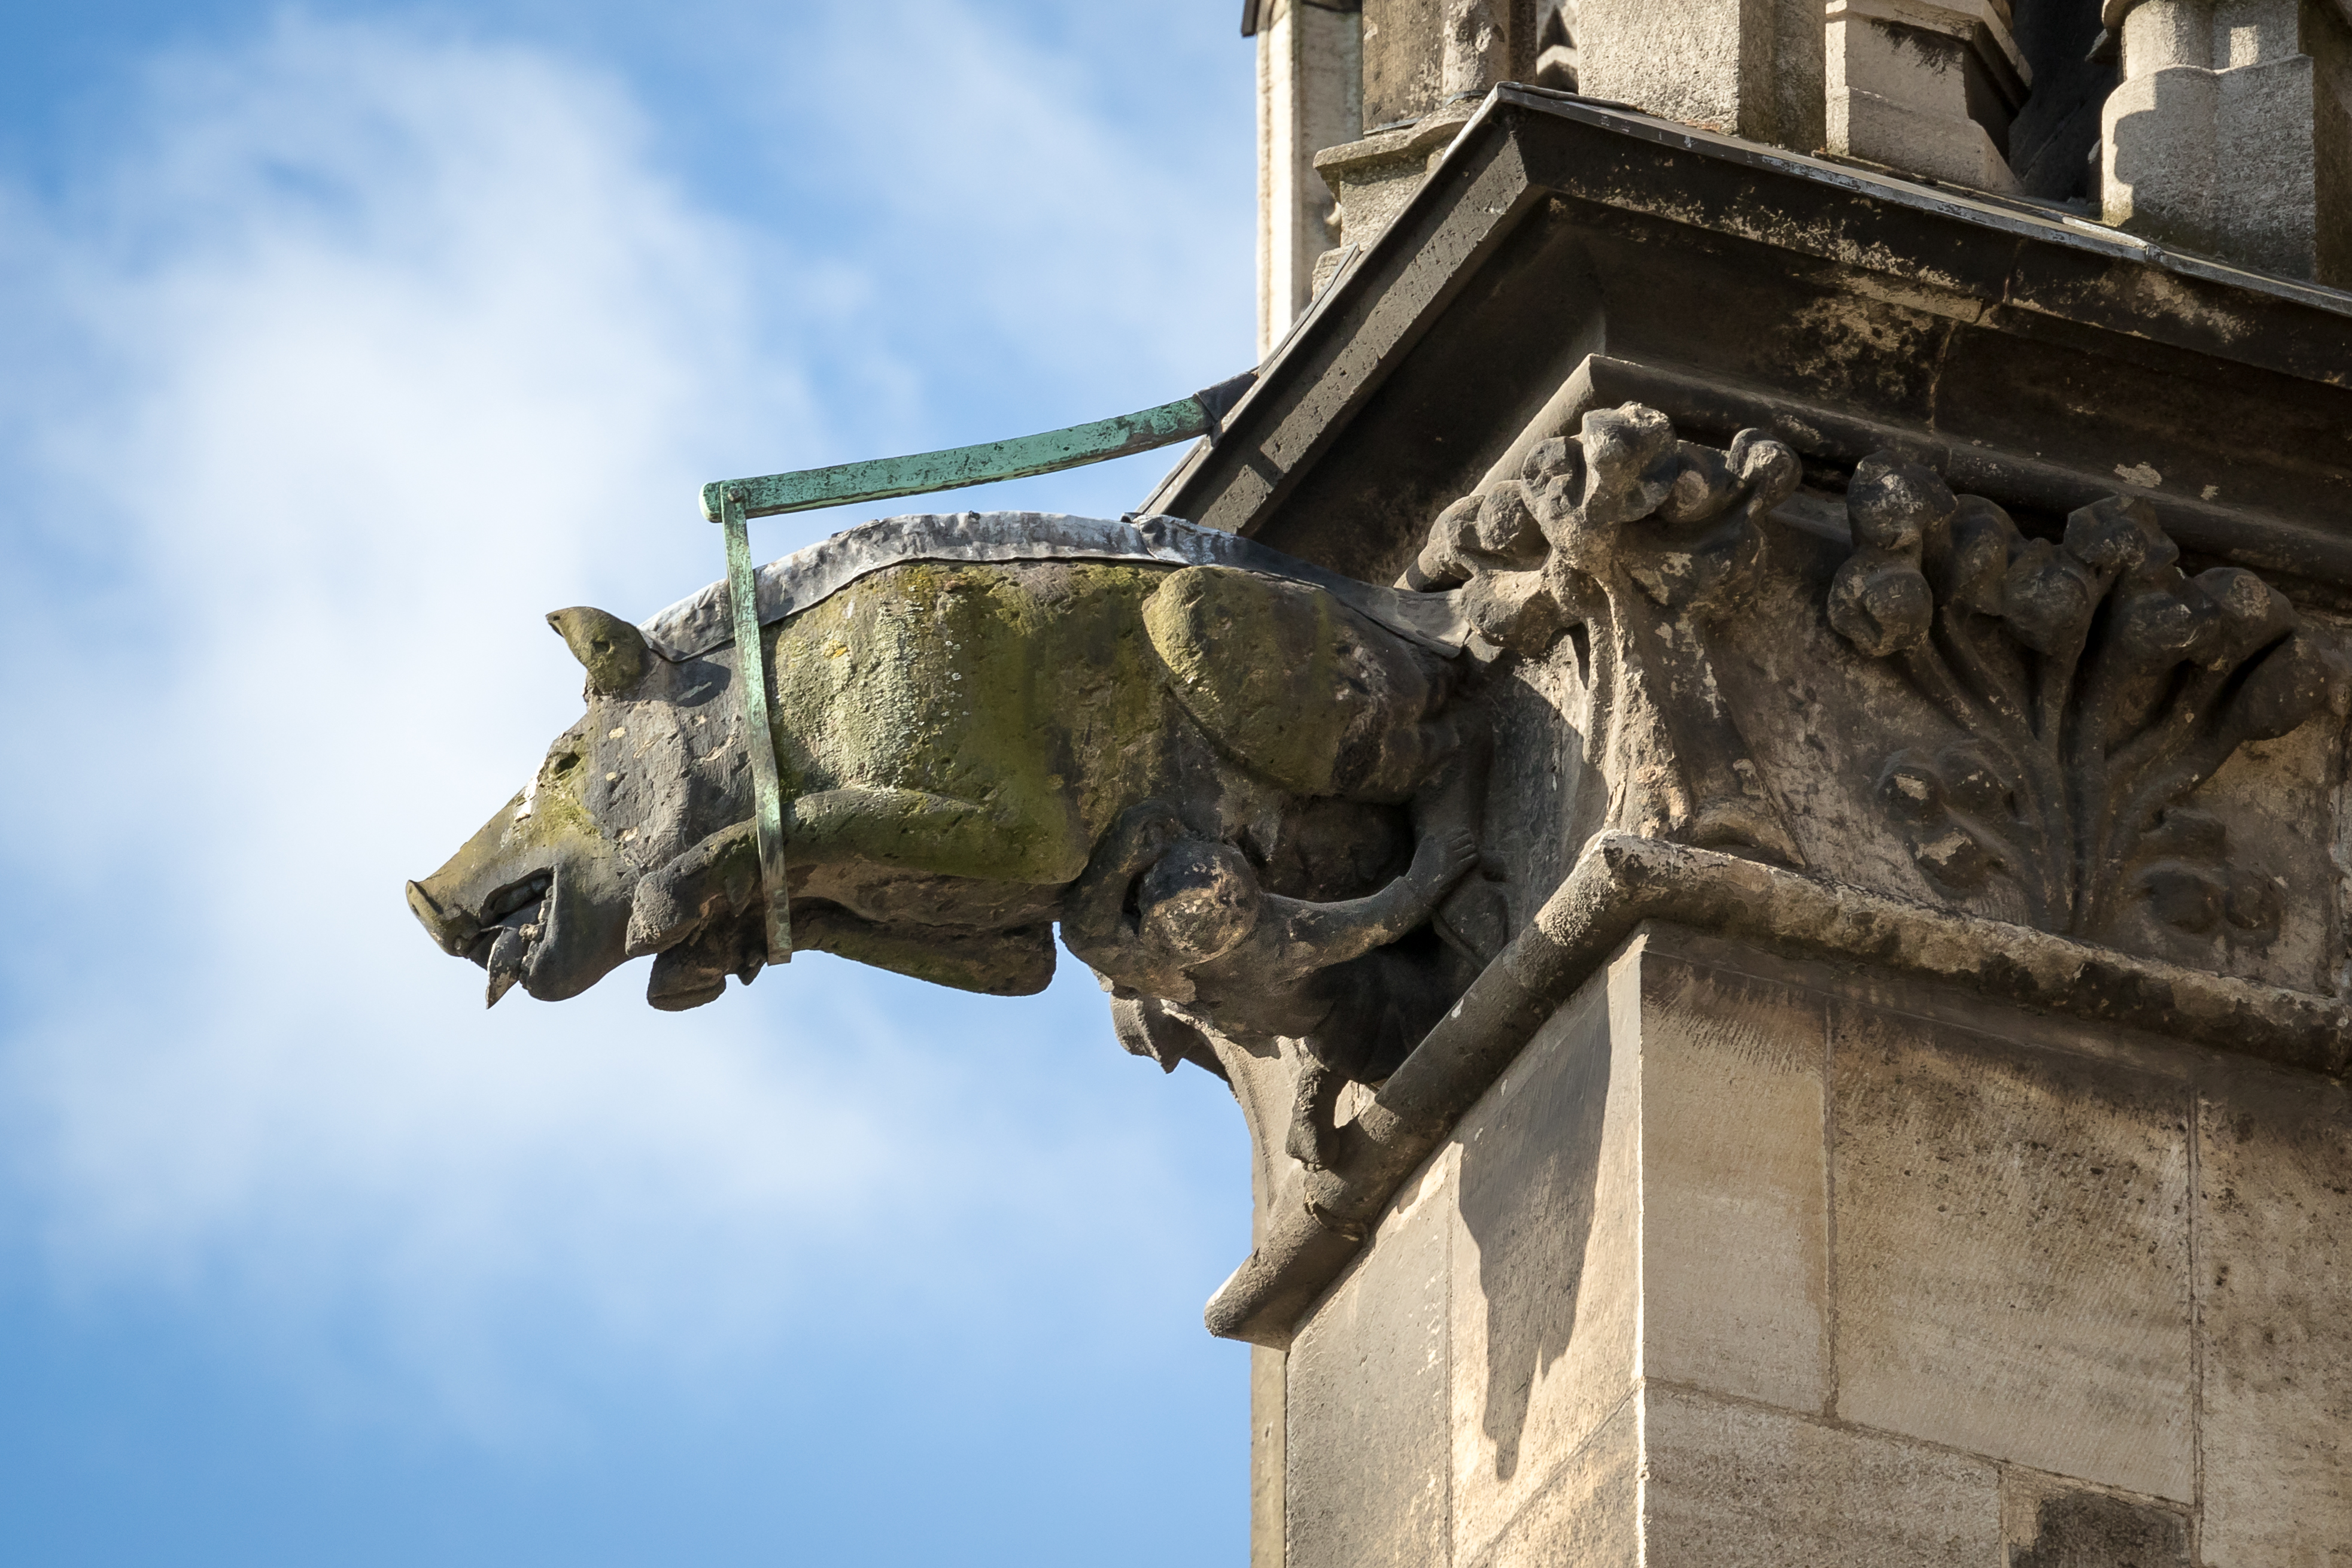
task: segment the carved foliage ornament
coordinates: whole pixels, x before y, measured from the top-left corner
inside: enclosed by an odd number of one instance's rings
[[[2189,576],[2146,503],[2112,497],[2074,513],[2058,541],[2029,537],[1991,500],[1954,495],[1934,471],[1883,452],[1859,464],[1845,497],[1854,550],[1830,587],[1829,624],[1864,656],[1887,661],[1960,732],[1949,744],[1894,751],[1877,785],[1930,884],[1956,898],[2013,883],[2032,925],[2106,942],[2141,908],[2175,931],[2258,944],[2276,932],[2282,911],[2273,880],[2230,862],[2221,820],[2188,802],[2242,743],[2286,735],[2324,710],[2345,713],[2352,670],[2332,640],[2252,572],[2225,566]],[[1461,588],[1468,618],[1495,645],[1532,658],[1569,637],[1583,679],[1585,753],[1610,790],[1605,827],[1804,865],[1772,784],[1761,775],[1712,665],[1713,628],[1753,595],[1764,554],[1760,520],[1796,490],[1800,466],[1788,447],[1747,430],[1721,451],[1681,440],[1657,410],[1630,405],[1585,415],[1578,437],[1542,442],[1518,472],[1445,509],[1403,582],[1410,588]]]
[[[2021,890],[2034,925],[2088,938],[2109,937],[2139,895],[2159,921],[2186,931],[2260,942],[2276,931],[2282,911],[2272,882],[2228,863],[2220,821],[2184,804],[2244,742],[2284,736],[2324,710],[2345,713],[2352,673],[2340,651],[2252,571],[2221,566],[2189,576],[2145,502],[2110,497],[2073,513],[2059,542],[2025,536],[2004,510],[1983,498],[1954,495],[1933,471],[1881,452],[1860,464],[1846,495],[1854,552],[1835,575],[1827,603],[1830,624],[1864,655],[1888,660],[1963,732],[1941,751],[1905,750],[1889,758],[1880,779],[1881,798],[1907,828],[1915,859],[1937,886],[1967,895],[2004,876]]]
[[[1529,658],[1543,654],[1565,633],[1573,637],[1587,696],[1586,753],[1610,783],[1607,826],[1801,865],[1803,859],[1712,671],[1707,627],[1750,595],[1762,561],[1761,519],[1795,491],[1801,470],[1787,446],[1745,430],[1723,451],[1680,440],[1664,414],[1632,404],[1586,414],[1577,437],[1547,439],[1529,453],[1519,473],[1453,504],[1438,519],[1403,584],[1415,588],[1464,587],[1466,615],[1493,644]]]

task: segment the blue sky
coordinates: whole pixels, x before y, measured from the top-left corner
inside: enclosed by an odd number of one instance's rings
[[[1226,2],[903,0],[898,4],[5,4],[0,45],[0,632],[18,677],[0,807],[0,1563],[35,1564],[1203,1563],[1244,1552],[1245,1352],[1201,1331],[1199,1306],[1248,1246],[1245,1142],[1222,1086],[1121,1055],[1099,994],[1074,963],[1041,998],[973,999],[814,956],[683,1016],[646,1009],[636,968],[574,1003],[481,1008],[479,976],[433,949],[399,899],[509,793],[577,709],[578,674],[541,614],[583,601],[636,618],[715,576],[719,542],[691,504],[701,480],[1015,434],[1156,403],[1244,369],[1251,359],[1251,56]],[[1170,454],[965,494],[964,503],[1115,513],[1141,499]],[[758,524],[777,555],[863,514]]]

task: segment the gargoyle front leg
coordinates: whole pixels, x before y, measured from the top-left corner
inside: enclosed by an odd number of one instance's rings
[[[753,824],[747,820],[712,834],[640,880],[634,892],[624,952],[632,958],[671,949],[709,924],[715,917],[730,916],[749,908],[759,890],[761,875]]]
[[[891,927],[869,921],[827,904],[794,911],[793,933],[794,952],[823,952],[941,985],[992,995],[1032,995],[1049,984],[1055,967],[1051,925],[1044,922],[1006,931]],[[647,1001],[656,1007],[675,1012],[702,1005],[721,996],[729,973],[748,984],[767,962],[765,931],[758,918],[715,918],[658,952],[648,983]]]
[[[1069,825],[1017,820],[977,804],[919,792],[890,789],[854,788],[813,793],[786,804],[786,862],[794,867],[853,862],[908,868],[946,877],[1046,885],[1071,880],[1083,869],[1087,851],[1081,834]],[[753,826],[747,820],[712,834],[640,881],[635,893],[625,950],[630,958],[662,951],[695,933],[718,915],[739,913],[751,904],[761,884]]]

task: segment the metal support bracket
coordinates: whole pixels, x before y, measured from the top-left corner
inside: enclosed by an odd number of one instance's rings
[[[770,709],[767,673],[744,510],[739,491],[731,485],[722,487],[721,508],[730,609],[753,793],[756,843],[761,868],[768,959],[771,963],[790,963],[792,945],[782,802]]]

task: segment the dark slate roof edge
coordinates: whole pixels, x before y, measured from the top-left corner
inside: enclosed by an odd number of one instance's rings
[[[1908,179],[1748,141],[1597,100],[1507,82],[1494,89],[1488,102],[1504,102],[1731,162],[1774,170],[1865,195],[1900,206],[1963,219],[1981,226],[2153,266],[2179,275],[2263,293],[2352,319],[2352,292],[2238,267],[2218,259],[2165,247],[2086,217],[2042,208],[2041,205],[1926,180]]]

